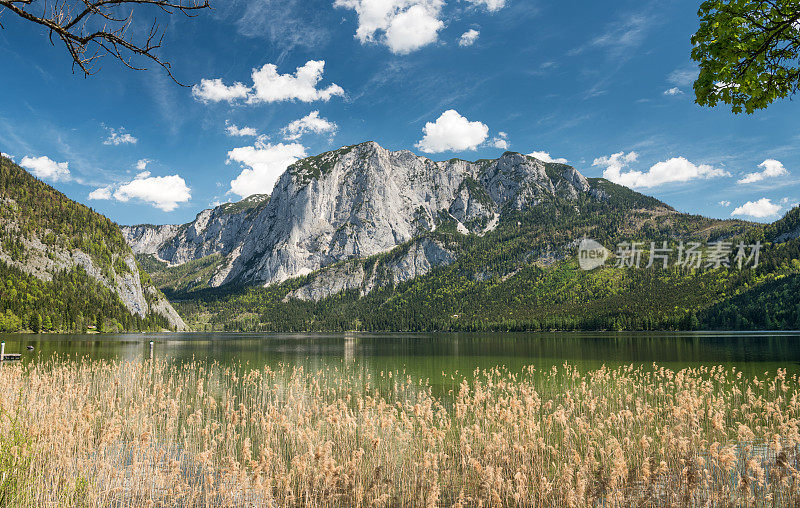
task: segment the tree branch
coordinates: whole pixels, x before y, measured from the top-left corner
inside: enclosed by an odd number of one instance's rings
[[[165,32],[159,29],[158,18],[154,17],[149,33],[144,40],[137,42],[127,35],[132,23],[134,10],[141,7],[151,7],[169,15],[181,13],[188,17],[195,17],[198,11],[211,8],[208,0],[57,0],[48,8],[47,0],[0,0],[0,17],[6,10],[25,20],[48,29],[52,44],[54,35],[62,42],[73,61],[73,67],[77,66],[86,76],[97,73],[94,63],[103,56],[110,55],[131,69],[140,70],[147,69],[134,64],[135,57],[141,57],[157,64],[164,69],[173,81],[182,86],[186,86],[178,81],[173,74],[169,63],[161,59],[156,52],[162,45]],[[95,19],[104,23],[99,31],[88,29]],[[34,14],[34,7],[41,5],[41,14]]]

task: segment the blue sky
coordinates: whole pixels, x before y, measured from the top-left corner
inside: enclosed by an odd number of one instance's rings
[[[690,37],[697,27],[697,1],[544,2],[521,0],[227,0],[196,19],[172,18],[161,55],[172,63],[176,77],[191,87],[177,87],[160,68],[136,73],[107,58],[96,76],[73,75],[68,55],[39,29],[4,14],[0,40],[0,150],[75,200],[85,203],[120,223],[184,223],[202,209],[255,192],[266,192],[291,159],[373,139],[388,149],[407,149],[438,160],[493,158],[509,150],[567,160],[588,177],[605,176],[665,201],[682,211],[722,218],[737,217],[772,222],[800,200],[800,104],[785,99],[754,115],[734,115],[724,105],[711,109],[694,105],[691,84],[697,70],[690,61]],[[135,18],[134,30],[141,30],[150,19],[146,11]]]

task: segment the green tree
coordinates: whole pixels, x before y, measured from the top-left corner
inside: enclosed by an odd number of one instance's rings
[[[104,319],[102,314],[98,313],[96,317],[96,321],[95,328],[98,333],[102,333],[103,329]]]
[[[697,104],[714,107],[720,101],[730,105],[733,113],[748,112],[765,108],[776,99],[789,97],[797,92],[800,86],[800,0],[710,0],[702,3],[698,12],[700,27],[692,38],[693,45],[692,58],[699,63],[700,71],[699,76],[694,85]]]
[[[29,328],[32,332],[37,334],[41,332],[41,326],[42,324],[40,315],[38,313],[34,313],[30,315],[29,322]]]
[[[691,330],[696,330],[700,328],[700,322],[697,315],[695,311],[692,311],[688,322],[688,328]]]

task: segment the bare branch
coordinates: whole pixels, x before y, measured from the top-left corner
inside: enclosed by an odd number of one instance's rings
[[[0,20],[5,12],[10,12],[25,20],[44,27],[48,30],[51,43],[60,39],[73,61],[73,68],[77,67],[87,76],[97,73],[95,63],[104,56],[108,55],[118,60],[130,69],[143,70],[147,68],[136,64],[135,59],[142,58],[155,63],[164,69],[173,81],[182,86],[187,86],[176,80],[169,63],[161,59],[157,52],[162,46],[165,32],[159,28],[158,17],[154,15],[148,34],[143,40],[135,41],[129,33],[135,11],[151,8],[168,15],[180,13],[188,17],[195,17],[202,9],[210,9],[209,0],[55,0],[49,6],[47,0],[0,0]],[[103,28],[93,29],[100,24]],[[0,29],[5,28],[0,22]]]

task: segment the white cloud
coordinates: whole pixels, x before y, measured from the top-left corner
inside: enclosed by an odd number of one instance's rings
[[[144,171],[149,163],[150,162],[152,162],[148,159],[141,159],[137,161],[136,165],[136,169],[139,171]]]
[[[635,151],[627,154],[620,152],[610,156],[597,158],[593,162],[593,166],[604,167],[603,177],[615,183],[633,188],[649,188],[669,183],[686,182],[697,179],[706,179],[731,175],[725,171],[705,164],[696,165],[682,157],[677,157],[656,163],[646,172],[634,170],[623,172],[622,170],[631,163],[637,161],[638,155]]]
[[[740,88],[740,84],[736,83],[730,83],[718,81],[714,83],[715,91],[719,93],[725,90],[736,90]]]
[[[622,56],[627,53],[630,49],[640,45],[643,41],[647,31],[653,24],[651,18],[647,16],[638,14],[634,14],[612,25],[602,34],[591,41],[591,45],[608,49],[611,56]]]
[[[397,15],[386,30],[386,44],[393,53],[402,55],[410,53],[435,42],[438,37],[438,32],[444,27],[444,23],[437,18],[438,12],[434,13],[422,5],[417,4]]]
[[[257,132],[255,128],[245,126],[241,128],[234,124],[232,124],[228,121],[226,121],[226,131],[229,136],[257,136]]]
[[[307,155],[305,147],[298,143],[285,144],[281,143],[273,145],[259,138],[253,146],[239,147],[228,152],[228,162],[239,162],[244,167],[238,177],[231,182],[230,192],[238,195],[243,198],[255,194],[270,194],[278,179],[288,166]]]
[[[480,34],[479,30],[471,29],[464,33],[463,33],[459,39],[459,46],[463,47],[467,47],[472,46],[478,39]]]
[[[729,207],[731,206],[731,202],[726,200],[723,200],[718,202],[718,204],[723,207]]]
[[[103,145],[112,145],[116,146],[124,144],[136,144],[138,141],[138,139],[132,135],[126,132],[124,128],[117,130],[109,127],[109,137],[103,141]]]
[[[12,155],[2,152],[0,152],[0,157],[3,157],[8,159],[14,162],[14,158]]]
[[[690,66],[678,68],[670,73],[667,77],[668,82],[678,87],[686,87],[691,86],[698,76],[699,71],[696,65],[690,65]]]
[[[252,74],[255,88],[248,98],[248,103],[255,103],[264,102],[268,103],[295,100],[303,102],[311,102],[321,100],[326,102],[334,96],[344,96],[344,90],[334,83],[323,89],[317,89],[317,85],[321,81],[324,70],[325,61],[310,60],[304,65],[297,68],[294,75],[286,74],[278,74],[275,64],[266,64],[260,69],[254,70]]]
[[[680,95],[684,93],[682,90],[677,87],[673,87],[669,89],[668,89],[663,92],[663,94],[669,96],[673,96]]]
[[[757,166],[763,169],[762,171],[749,173],[736,182],[740,184],[746,184],[758,182],[768,178],[783,176],[785,176],[789,174],[781,162],[773,159],[767,159]]]
[[[302,102],[327,101],[336,96],[342,96],[346,93],[339,85],[332,84],[325,88],[317,88],[324,71],[325,61],[310,60],[305,64],[297,68],[295,74],[279,74],[275,64],[266,64],[259,69],[252,69],[253,87],[248,87],[238,82],[228,87],[219,79],[209,80],[205,79],[201,80],[201,84],[193,86],[193,93],[196,98],[205,102],[219,102],[224,101],[233,102],[239,99],[246,99],[248,104],[269,103],[298,100]]]
[[[773,204],[769,198],[763,198],[757,201],[749,201],[735,209],[731,214],[731,216],[747,216],[757,218],[764,218],[777,215],[781,208],[781,206],[777,204]]]
[[[352,9],[358,13],[358,28],[355,36],[362,44],[379,41],[387,45],[392,52],[398,54],[407,54],[437,41],[439,32],[445,25],[439,18],[445,0],[335,0],[334,6]],[[379,31],[383,33],[383,37],[378,36]]]
[[[113,190],[113,186],[107,186],[105,187],[97,188],[88,195],[88,200],[108,200],[112,199]]]
[[[236,82],[232,85],[228,86],[223,83],[221,79],[218,78],[214,79],[202,79],[199,85],[194,85],[192,89],[192,93],[196,99],[206,102],[219,102],[226,101],[230,103],[234,102],[239,99],[243,99],[247,97],[250,89],[240,82]]]
[[[184,179],[178,175],[172,175],[161,177],[152,177],[150,172],[145,171],[136,175],[135,179],[121,185],[113,192],[113,198],[121,202],[127,202],[134,198],[148,203],[159,209],[168,212],[175,210],[180,203],[188,202],[191,198],[191,192]],[[89,199],[110,199],[105,197],[112,189],[107,187],[98,189],[92,192],[96,197]]]
[[[489,141],[489,145],[495,148],[506,150],[509,148],[508,139],[507,141],[508,135],[504,132],[499,132],[497,136],[493,138]]]
[[[471,3],[477,6],[482,5],[486,7],[488,11],[493,12],[499,10],[505,6],[507,0],[467,0]]]
[[[27,169],[35,176],[41,179],[48,179],[52,181],[65,181],[70,179],[70,172],[68,168],[68,162],[63,162],[59,163],[52,160],[46,156],[35,158],[24,156],[20,163],[21,166]]]
[[[428,122],[423,129],[424,138],[415,145],[422,151],[428,153],[438,153],[448,151],[457,151],[474,150],[487,139],[489,127],[479,121],[471,122],[454,110],[447,110],[434,122]]]
[[[314,110],[306,116],[300,119],[293,121],[283,129],[284,139],[292,141],[297,140],[306,133],[325,134],[330,134],[332,137],[336,132],[338,127],[335,123],[319,116],[319,111]]]
[[[528,155],[544,162],[549,163],[554,163],[567,164],[568,160],[564,158],[553,158],[548,152],[542,151],[534,151],[528,154]]]

